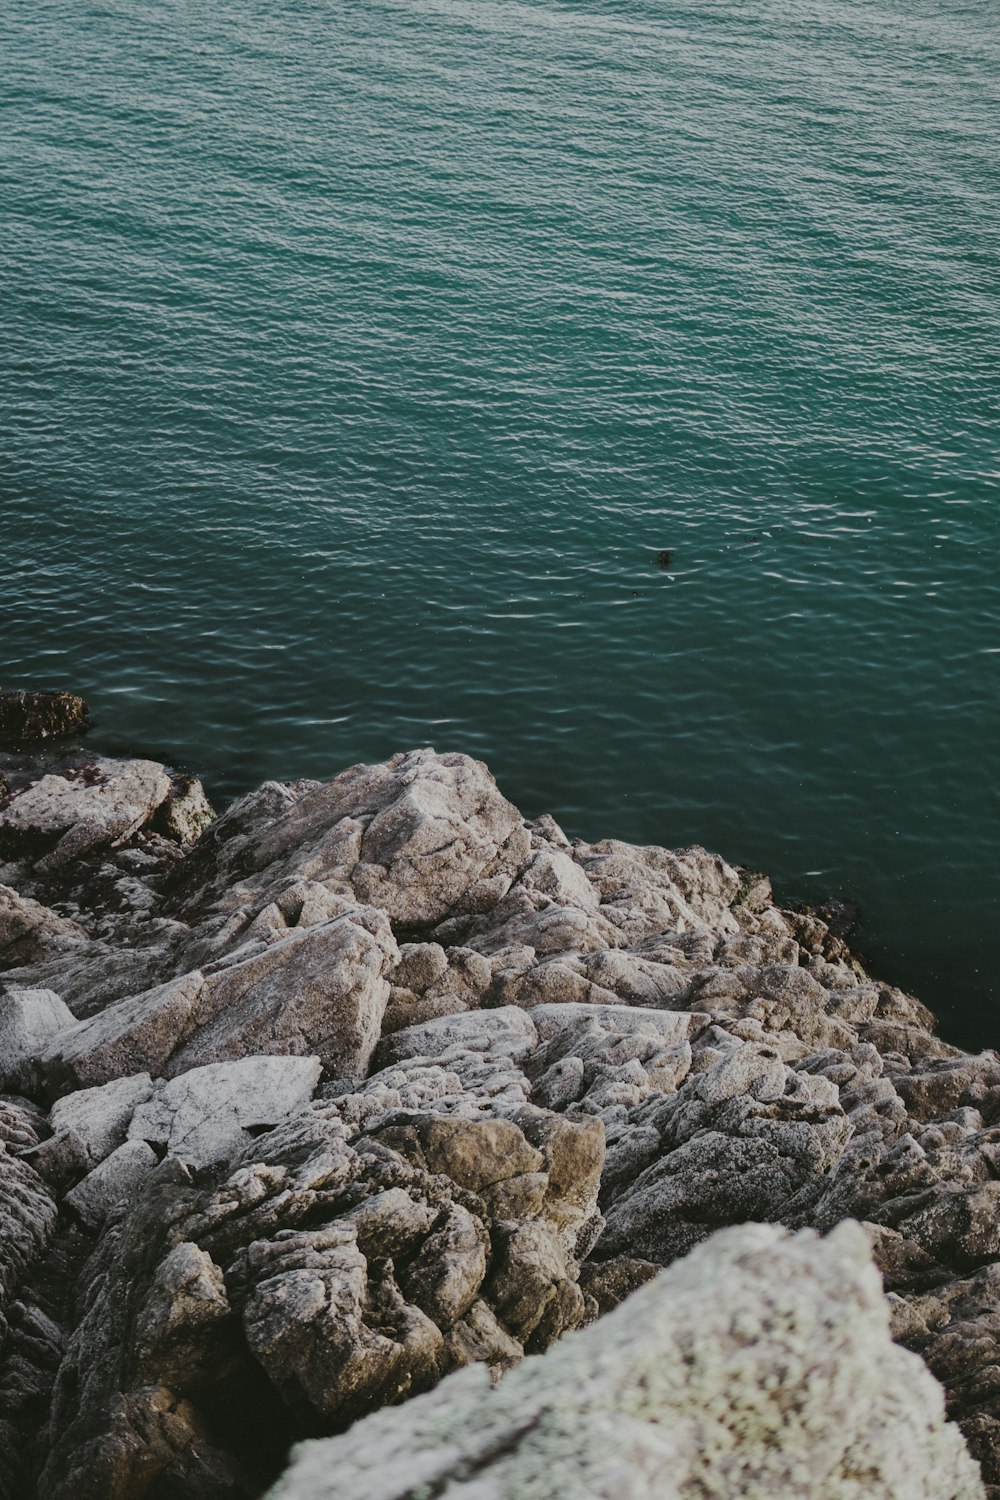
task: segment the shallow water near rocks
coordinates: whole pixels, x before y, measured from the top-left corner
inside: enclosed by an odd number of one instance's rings
[[[73,688],[92,702],[95,749],[160,755],[201,773],[219,801],[267,777],[319,776],[423,742],[480,755],[526,814],[552,811],[571,834],[677,844],[694,840],[769,871],[784,897],[855,896],[865,913],[860,942],[874,966],[940,1009],[946,1035],[977,1045],[997,1041],[1000,631],[996,504],[1000,487],[1000,37],[994,0],[848,0],[590,4],[472,0],[134,3],[9,0],[0,17],[6,128],[0,146],[2,644],[0,682]]]

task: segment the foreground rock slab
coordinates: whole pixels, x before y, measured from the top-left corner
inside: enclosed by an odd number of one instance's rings
[[[920,1362],[892,1344],[880,1286],[862,1231],[846,1224],[820,1243],[811,1232],[792,1236],[770,1227],[750,1225],[721,1232],[637,1293],[597,1325],[510,1373],[495,1391],[478,1367],[451,1377],[430,1394],[361,1422],[342,1437],[302,1445],[268,1500],[403,1500],[419,1493],[479,1500],[685,1500],[739,1496],[755,1500],[981,1500],[983,1485],[956,1428],[946,1422],[941,1392]]]

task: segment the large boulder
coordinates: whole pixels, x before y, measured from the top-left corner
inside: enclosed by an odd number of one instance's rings
[[[370,1417],[342,1436],[301,1446],[268,1500],[403,1500],[416,1493],[499,1500],[692,1500],[741,1496],[755,1500],[982,1500],[984,1486],[957,1429],[945,1421],[943,1393],[920,1362],[892,1344],[879,1282],[861,1230],[846,1224],[825,1240],[750,1225],[720,1233],[590,1329],[510,1373],[495,1391],[480,1369],[464,1371],[404,1407]]]
[[[54,1092],[98,1086],[123,1075],[141,1072],[173,1077],[192,1068],[268,1052],[317,1057],[335,1076],[363,1074],[377,1042],[390,987],[383,974],[399,957],[388,924],[380,911],[358,909],[319,926],[303,929],[270,946],[260,945],[209,972],[194,971],[116,1003],[75,1025],[45,1053],[44,1064]]]
[[[503,896],[531,849],[521,815],[500,793],[485,766],[463,755],[420,750],[396,756],[382,765],[352,767],[327,784],[307,786],[304,790],[266,789],[239,803],[218,819],[178,877],[170,909],[186,917],[216,902],[229,909],[275,896],[293,880],[321,883],[363,904],[379,906],[396,927],[422,928],[458,911],[473,912],[489,909]]]
[[[0,813],[0,851],[19,856],[30,855],[41,870],[53,873],[96,848],[125,840],[149,822],[171,791],[171,780],[164,767],[149,760],[97,760],[59,774],[49,774],[12,796]]]
[[[47,989],[30,990],[12,989],[0,994],[0,1090],[30,1095],[35,1094],[41,1083],[40,1057],[50,1043],[76,1024],[72,1014],[58,995]]]

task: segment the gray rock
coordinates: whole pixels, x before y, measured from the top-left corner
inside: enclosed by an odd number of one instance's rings
[[[232,907],[262,895],[271,901],[293,880],[308,880],[324,884],[361,903],[380,907],[394,924],[408,928],[423,927],[457,911],[484,911],[499,900],[530,853],[530,839],[518,811],[502,797],[486,767],[462,755],[420,750],[396,756],[383,765],[351,767],[326,786],[313,784],[300,795],[268,788],[219,819],[177,882],[171,905],[178,916],[204,910],[212,901]]]
[[[144,760],[126,761],[96,760],[71,772],[47,775],[25,789],[14,794],[0,814],[0,849],[43,856],[35,861],[38,869],[51,873],[96,848],[126,839],[148,823],[170,792],[170,780],[162,765]]]
[[[87,1226],[93,1228],[99,1227],[110,1213],[125,1206],[141,1182],[157,1164],[157,1155],[145,1141],[129,1140],[117,1148],[67,1194],[64,1200],[67,1206],[73,1209]]]
[[[133,1112],[128,1129],[128,1138],[143,1141],[198,1168],[229,1160],[249,1144],[253,1133],[274,1125],[308,1103],[321,1075],[321,1062],[315,1057],[260,1056],[205,1066],[184,1073],[168,1082],[157,1082]]]
[[[76,1024],[73,1015],[57,994],[47,989],[10,989],[0,995],[0,1089],[34,1095],[41,1082],[40,1058],[53,1040],[64,1034]]]
[[[398,1031],[383,1039],[377,1054],[377,1063],[383,1067],[407,1058],[419,1057],[436,1058],[454,1046],[471,1051],[489,1052],[493,1056],[505,1055],[517,1059],[525,1056],[537,1046],[538,1034],[530,1013],[514,1007],[504,1007],[493,1010],[469,1012],[446,1016]]]
[[[404,1407],[372,1416],[341,1437],[301,1445],[268,1500],[331,1500],[348,1492],[356,1500],[401,1500],[418,1492],[472,1497],[594,1500],[688,1500],[710,1495],[796,1500],[807,1494],[845,1500],[982,1500],[982,1482],[957,1429],[945,1421],[942,1392],[922,1365],[892,1344],[878,1280],[860,1230],[847,1224],[821,1243],[811,1234],[791,1237],[769,1227],[750,1225],[724,1232],[637,1292],[596,1326],[511,1372],[495,1391],[480,1370],[466,1370]]]
[[[187,775],[174,775],[168,795],[158,811],[156,822],[156,830],[183,845],[193,845],[214,820],[215,815],[201,782],[195,777]]]
[[[41,1255],[52,1239],[57,1223],[58,1211],[52,1191],[27,1162],[21,1159],[21,1152],[38,1144],[40,1125],[32,1111],[15,1102],[0,1099],[0,1343],[4,1332],[4,1314],[27,1270]]]
[[[22,895],[8,886],[0,885],[0,970],[34,964],[51,956],[76,949],[87,941],[87,935],[78,924],[56,913],[40,903]]]
[[[384,916],[370,909],[353,909],[348,916],[296,933],[276,944],[234,958],[208,975],[197,970],[118,1003],[81,1022],[50,1048],[43,1063],[54,1088],[86,1087],[139,1071],[170,1077],[203,1065],[269,1052],[320,1057],[322,1064],[338,1075],[363,1073],[374,1049],[389,990],[383,971],[396,961],[397,950]]]
[[[149,1073],[140,1073],[110,1081],[104,1085],[72,1093],[57,1101],[50,1112],[50,1122],[54,1135],[72,1131],[85,1147],[92,1164],[96,1165],[125,1141],[132,1118],[137,1108],[152,1097],[153,1085]]]

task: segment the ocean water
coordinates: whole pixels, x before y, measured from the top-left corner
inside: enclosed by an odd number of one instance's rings
[[[0,683],[76,688],[92,701],[96,749],[156,753],[201,773],[219,801],[268,777],[318,776],[424,742],[481,756],[526,813],[553,812],[571,834],[710,847],[769,871],[787,899],[852,894],[863,906],[862,947],[878,969],[939,1007],[946,1033],[976,1046],[1000,1041],[1000,554],[1000,18],[992,0],[93,0],[5,0],[0,9]]]

